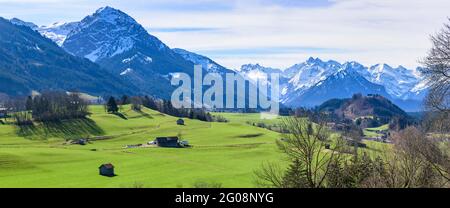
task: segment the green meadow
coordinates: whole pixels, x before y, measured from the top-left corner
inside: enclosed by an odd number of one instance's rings
[[[145,187],[192,187],[197,183],[220,183],[224,187],[254,187],[253,171],[259,167],[263,161],[282,161],[282,155],[277,151],[275,142],[278,137],[278,133],[248,125],[240,122],[218,123],[211,123],[185,119],[186,126],[175,125],[178,118],[166,115],[147,109],[140,112],[130,111],[128,106],[124,106],[123,117],[105,113],[102,106],[90,106],[92,114],[88,119],[84,119],[48,124],[36,124],[31,127],[22,128],[12,125],[0,125],[0,187],[133,187],[137,185]],[[155,147],[126,149],[125,145],[142,144],[152,141],[158,136],[176,136],[181,134],[193,147],[176,149]],[[115,165],[116,177],[103,177],[98,174],[98,167],[104,163],[111,163]],[[65,140],[84,138],[90,137],[92,142],[84,146],[67,144]]]
[[[20,127],[9,124],[0,124],[0,187],[166,187],[192,187],[200,183],[219,184],[223,187],[254,187],[254,171],[260,167],[262,163],[271,161],[285,163],[284,157],[278,150],[275,143],[280,136],[278,133],[248,124],[248,121],[274,124],[282,119],[261,119],[259,114],[245,114],[219,113],[230,121],[226,123],[214,123],[185,119],[185,126],[176,125],[177,118],[146,109],[141,112],[131,111],[129,106],[123,106],[122,115],[105,114],[103,106],[90,106],[91,115],[86,119],[73,120],[54,123],[36,123],[32,126]],[[128,145],[144,144],[160,136],[178,136],[187,141],[193,146],[189,148],[160,148],[156,147],[124,148]],[[115,167],[115,177],[99,176],[98,167],[104,163],[112,163]],[[84,146],[68,144],[69,139],[90,138],[91,142]],[[380,144],[368,142],[371,154],[381,151]]]
[[[379,127],[373,128],[367,128],[363,130],[365,136],[368,137],[379,137],[383,135],[376,132],[379,131],[387,131],[389,128],[389,124],[386,124]]]

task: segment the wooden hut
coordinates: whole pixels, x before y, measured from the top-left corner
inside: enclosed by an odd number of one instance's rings
[[[180,118],[180,119],[177,120],[177,125],[185,125],[185,124],[184,120]]]
[[[106,164],[102,164],[99,168],[99,174],[103,176],[107,176],[110,177],[115,176],[114,170],[114,166],[110,163]]]
[[[177,137],[159,137],[155,139],[155,144],[160,147],[170,147],[175,148],[180,147],[179,142],[179,138]]]

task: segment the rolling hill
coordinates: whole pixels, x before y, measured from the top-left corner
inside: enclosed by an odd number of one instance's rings
[[[263,161],[280,160],[281,155],[276,149],[275,140],[279,138],[277,133],[240,123],[212,123],[195,120],[185,119],[185,126],[176,125],[177,118],[144,108],[142,112],[137,112],[130,110],[130,106],[124,106],[122,113],[126,119],[112,114],[105,113],[102,106],[90,106],[91,115],[88,119],[68,120],[57,123],[49,123],[45,125],[38,123],[31,127],[20,127],[13,125],[0,125],[0,187],[133,187],[137,184],[141,184],[145,187],[193,187],[196,182],[219,183],[226,187],[254,187],[253,178],[253,170],[258,169]],[[159,136],[175,136],[179,134],[191,144],[193,148],[123,148],[128,145],[145,144]],[[110,163],[114,164],[117,176],[112,178],[100,176],[97,168],[104,163]],[[70,145],[66,143],[66,139],[77,139],[91,137],[91,142],[86,145]]]
[[[359,95],[355,95],[351,98],[343,99],[332,99],[325,102],[317,108],[320,111],[326,111],[331,112],[340,117],[353,120],[360,117],[373,117],[384,118],[385,120],[389,120],[395,118],[405,119],[409,118],[408,114],[396,105],[391,102],[391,101],[380,95],[373,95],[365,96]]]

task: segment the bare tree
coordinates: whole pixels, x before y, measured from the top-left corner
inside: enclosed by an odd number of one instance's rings
[[[448,183],[448,179],[444,173],[442,167],[448,163],[447,158],[445,158],[441,151],[431,139],[427,137],[425,133],[414,127],[409,127],[404,130],[393,135],[394,147],[394,152],[395,157],[390,162],[391,167],[395,165],[399,180],[398,187],[403,187],[407,188],[416,187],[443,187]]]
[[[263,174],[259,174],[260,178],[272,183],[275,186],[290,187],[294,187],[298,186],[302,187],[315,188],[326,187],[326,180],[330,170],[336,162],[340,160],[341,156],[340,152],[343,143],[340,138],[331,139],[331,134],[324,123],[314,123],[305,118],[295,117],[288,117],[283,119],[281,126],[283,130],[283,139],[276,142],[280,150],[287,155],[291,165],[283,176],[283,180],[281,180],[279,175],[272,166],[267,166],[262,169]],[[334,144],[328,149],[324,148],[331,143]]]
[[[288,188],[288,185],[283,182],[284,178],[285,178],[283,169],[277,164],[275,163],[266,163],[262,165],[262,167],[254,172],[255,176],[255,182],[258,187],[265,188]]]
[[[447,151],[441,151],[438,144],[444,144],[441,142],[449,139],[448,133],[450,132],[450,24],[446,23],[441,31],[431,37],[432,47],[428,53],[427,57],[421,62],[425,67],[421,71],[428,82],[430,89],[425,103],[428,111],[428,114],[426,122],[427,129],[430,133],[429,137],[436,139],[435,137],[440,137],[438,142],[435,141],[430,143],[426,148],[420,148],[420,153],[428,160],[430,165],[440,173],[442,177],[446,178],[448,183],[450,176],[450,163],[448,159],[450,156],[450,145],[447,141]]]
[[[443,29],[435,35],[431,37],[431,39],[433,46],[429,51],[427,56],[422,62],[425,67],[421,71],[431,88],[428,96],[426,102],[428,108],[433,111],[437,110],[448,115],[450,112],[450,24],[445,24]]]

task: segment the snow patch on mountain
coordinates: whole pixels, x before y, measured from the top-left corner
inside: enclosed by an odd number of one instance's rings
[[[36,50],[40,52],[44,52],[43,51],[36,43],[35,48]]]
[[[126,75],[132,72],[134,70],[130,68],[125,69],[122,73],[121,71],[120,75],[122,76]]]
[[[153,59],[150,57],[145,55],[138,52],[138,53],[129,58],[123,59],[122,62],[124,64],[129,64],[134,61],[137,60],[142,63],[145,64],[149,64],[153,62]]]
[[[62,45],[66,39],[68,34],[73,30],[76,28],[79,23],[80,22],[72,22],[68,23],[62,22],[56,22],[52,24],[47,26],[42,26],[38,28],[38,32],[39,32],[46,37],[52,40],[60,46],[62,46]]]
[[[50,39],[56,43],[60,46],[63,44],[67,36],[78,24],[78,22],[72,22],[68,23],[62,22],[56,22],[50,25],[46,26],[40,26],[40,27],[35,24],[31,22],[26,22],[17,18],[13,18],[9,20],[11,21],[10,22],[16,25],[25,26],[30,28],[40,33],[44,36]]]
[[[239,71],[242,76],[248,80],[256,84],[258,80],[263,82],[263,84],[267,84],[267,80],[268,81],[270,76],[268,75],[275,73],[281,75],[282,75],[282,71],[279,69],[272,68],[268,67],[265,67],[259,64],[248,64],[241,66],[240,71]]]

